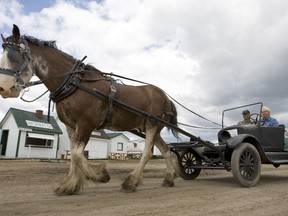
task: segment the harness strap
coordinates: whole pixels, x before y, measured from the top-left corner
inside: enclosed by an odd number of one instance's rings
[[[76,61],[72,68],[72,72],[64,81],[60,88],[59,88],[55,91],[51,93],[50,93],[48,105],[48,122],[50,121],[50,117],[51,99],[53,102],[57,102],[69,96],[76,91],[77,87],[75,85],[71,85],[72,83],[76,83],[79,84],[80,82],[80,74],[82,70],[81,66],[83,65],[83,62],[87,56],[83,56],[85,57],[81,60],[80,61]],[[39,83],[39,85],[41,81],[42,82],[41,80]]]
[[[2,68],[0,68],[0,73],[3,74],[13,76],[15,75],[15,71],[10,69]]]
[[[80,73],[81,73],[83,69],[82,70],[83,61],[85,60],[86,56],[81,60],[80,61],[76,61],[71,70],[73,72],[69,74],[69,75],[64,81],[60,87],[55,91],[51,93],[50,94],[50,100],[53,100],[53,102],[57,102],[67,97],[73,93],[77,88],[73,85],[70,84],[73,83],[79,83],[80,81]]]
[[[119,97],[119,87],[118,83],[114,82],[116,81],[112,79],[111,82],[110,88],[110,92],[108,98],[109,105],[105,121],[103,125],[101,127],[109,125],[112,123],[113,113],[113,101]]]
[[[21,40],[24,42],[24,49],[20,48],[20,53],[23,52],[21,53],[25,52],[26,57],[25,61],[17,70],[17,72],[21,72],[29,65],[31,58],[31,56],[30,49],[26,40],[24,39]],[[21,45],[20,46],[21,48]]]
[[[51,93],[50,94],[50,100],[51,100],[56,103],[69,96],[77,89],[74,85],[71,85],[72,82],[80,82],[79,74],[74,73],[67,77],[67,78],[63,83],[61,87],[55,91]]]

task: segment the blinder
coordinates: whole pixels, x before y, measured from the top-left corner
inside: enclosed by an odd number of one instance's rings
[[[5,39],[1,34],[3,42],[2,46],[4,50],[7,49],[8,51],[8,57],[10,61],[19,63],[18,64],[18,68],[14,69],[0,68],[0,74],[11,75],[9,76],[14,76],[16,80],[17,87],[24,88],[26,87],[24,80],[20,76],[23,71],[30,63],[31,58],[30,49],[27,42],[25,38],[21,38],[19,44],[13,42],[9,40],[9,38]]]

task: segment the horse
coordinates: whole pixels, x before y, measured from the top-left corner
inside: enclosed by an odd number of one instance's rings
[[[63,181],[54,188],[56,195],[71,195],[78,194],[87,183],[106,183],[111,179],[106,168],[106,163],[91,163],[84,156],[84,149],[94,129],[108,129],[114,131],[136,131],[146,136],[145,145],[142,157],[135,168],[122,183],[121,190],[125,192],[134,192],[143,179],[143,169],[152,156],[152,149],[154,145],[160,150],[166,164],[166,172],[161,186],[168,187],[174,187],[174,180],[178,175],[178,170],[172,159],[169,147],[161,137],[160,133],[164,126],[148,116],[154,116],[163,121],[177,125],[177,112],[173,103],[167,96],[163,90],[153,85],[145,84],[137,86],[119,83],[103,72],[90,65],[83,64],[83,60],[78,60],[57,48],[55,41],[49,41],[41,40],[31,36],[21,35],[19,27],[13,24],[12,35],[6,38],[1,34],[3,42],[3,53],[0,63],[0,93],[3,98],[17,98],[23,89],[35,85],[37,81],[31,82],[31,77],[35,75],[40,79],[37,84],[42,83],[46,86],[50,93],[50,101],[55,103],[57,115],[65,125],[69,136],[71,159],[69,172]],[[115,100],[126,106],[115,106]]]

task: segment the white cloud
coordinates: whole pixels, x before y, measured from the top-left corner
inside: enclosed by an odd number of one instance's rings
[[[287,109],[286,87],[288,82],[286,73],[288,52],[286,39],[288,28],[288,1],[237,0],[233,1],[227,0],[214,1],[192,0],[168,1],[156,0],[131,0],[127,1],[107,0],[99,4],[94,1],[70,1],[58,0],[50,7],[35,13],[24,13],[25,9],[17,1],[0,0],[2,6],[0,10],[0,29],[2,34],[8,34],[14,22],[20,27],[21,33],[31,35],[41,39],[55,39],[59,48],[79,59],[87,55],[86,63],[90,63],[101,70],[137,79],[157,85],[181,102],[194,111],[214,121],[220,122],[222,109],[254,102],[261,101],[272,108],[272,113],[279,118],[279,122],[288,123],[284,117]],[[3,116],[10,106],[31,109],[39,107],[47,109],[48,95],[31,105],[15,99],[1,99],[0,114]],[[184,123],[206,124],[205,122],[179,108],[179,118],[188,121]],[[34,98],[38,96],[40,91],[30,88],[29,97]],[[205,136],[211,132],[197,130],[193,130],[193,133]]]

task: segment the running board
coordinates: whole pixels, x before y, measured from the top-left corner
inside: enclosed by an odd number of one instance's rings
[[[288,164],[288,152],[265,152],[266,155],[269,160],[274,164]]]

